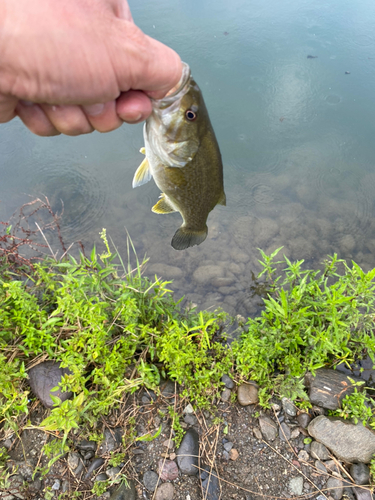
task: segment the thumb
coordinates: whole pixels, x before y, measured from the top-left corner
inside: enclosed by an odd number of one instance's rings
[[[116,19],[116,29],[112,31],[112,44],[108,47],[120,90],[124,92],[130,89],[141,90],[153,98],[161,98],[173,87],[179,82],[182,74],[182,65],[180,57],[173,49],[146,35],[133,23],[122,19]]]
[[[0,93],[0,123],[4,123],[8,122],[14,118],[16,116],[15,109],[18,102],[18,99],[14,97],[8,96]]]

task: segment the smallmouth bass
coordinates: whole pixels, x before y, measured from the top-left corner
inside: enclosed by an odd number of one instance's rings
[[[200,89],[192,77],[188,65],[183,62],[183,73],[179,84],[162,99],[152,101],[153,111],[144,126],[144,137],[145,147],[140,150],[146,156],[136,172],[133,181],[133,188],[146,183],[153,177],[156,184],[162,192],[159,200],[152,208],[153,212],[163,214],[179,211],[183,219],[183,223],[172,238],[171,245],[177,250],[182,250],[192,246],[201,244],[207,237],[208,230],[206,222],[210,212],[217,204],[226,205],[226,200],[223,183],[223,169],[220,151]]]

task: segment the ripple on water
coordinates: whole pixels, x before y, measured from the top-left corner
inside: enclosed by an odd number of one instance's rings
[[[34,173],[32,190],[35,195],[39,196],[44,195],[48,197],[52,208],[55,212],[61,212],[61,202],[63,202],[64,210],[61,227],[62,231],[70,239],[80,238],[90,230],[96,227],[101,229],[101,224],[100,220],[107,208],[108,204],[108,197],[104,177],[98,178],[93,171],[87,170],[80,165],[74,165],[60,164],[56,163],[47,167],[42,168]]]
[[[341,97],[335,94],[330,94],[326,96],[325,99],[326,102],[331,105],[336,105],[340,103],[341,101]]]

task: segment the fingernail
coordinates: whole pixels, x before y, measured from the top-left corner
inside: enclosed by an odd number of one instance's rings
[[[96,103],[98,104],[88,105],[83,107],[84,111],[89,115],[92,116],[96,116],[102,113],[104,109],[104,104],[102,103]]]
[[[27,106],[29,107],[34,105],[34,103],[30,101],[24,100],[23,100],[18,101],[22,104],[21,105]]]
[[[121,117],[125,122],[132,124],[132,123],[136,123],[142,120],[143,118],[142,112],[134,116],[130,116],[132,117],[126,115]]]

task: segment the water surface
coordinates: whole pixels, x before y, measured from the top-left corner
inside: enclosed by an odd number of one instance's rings
[[[203,92],[223,156],[227,207],[217,206],[208,219],[209,236],[201,246],[178,252],[172,249],[170,241],[181,220],[179,214],[157,215],[150,212],[160,193],[153,181],[133,191],[131,184],[134,173],[143,158],[138,149],[143,146],[142,126],[125,126],[110,134],[93,134],[76,138],[63,137],[39,138],[32,135],[16,120],[0,127],[1,182],[0,187],[0,220],[6,220],[14,210],[31,197],[46,195],[57,210],[64,201],[63,236],[67,243],[80,238],[88,249],[97,240],[99,231],[105,227],[120,249],[125,249],[126,228],[132,237],[139,255],[146,253],[150,259],[148,271],[173,280],[175,292],[205,308],[219,305],[230,312],[253,314],[257,307],[250,298],[251,271],[258,272],[258,247],[270,252],[281,245],[289,259],[306,259],[308,266],[316,267],[327,254],[338,253],[341,258],[354,259],[366,270],[375,265],[375,77],[375,4],[369,0],[354,3],[347,0],[318,1],[236,0],[196,1],[130,1],[134,20],[146,33],[173,47],[189,65]]]

